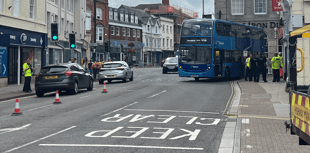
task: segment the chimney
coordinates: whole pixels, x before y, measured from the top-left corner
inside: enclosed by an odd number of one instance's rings
[[[168,5],[169,7],[169,0],[162,0],[162,4],[164,5]]]

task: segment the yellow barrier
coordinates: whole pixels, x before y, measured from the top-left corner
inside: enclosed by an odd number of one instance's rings
[[[304,68],[304,63],[305,65],[304,58],[304,52],[301,48],[297,47],[297,51],[298,49],[301,53],[301,68],[297,70],[298,73],[302,71]]]

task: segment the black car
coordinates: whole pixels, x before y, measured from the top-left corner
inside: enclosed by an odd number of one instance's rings
[[[79,92],[77,90],[85,88],[90,91],[91,90],[93,90],[93,79],[88,71],[85,71],[83,67],[82,68],[79,64],[73,63],[62,63],[64,64],[51,65],[43,67],[40,72],[36,77],[35,84],[36,96],[40,97],[44,96],[44,93],[58,90],[61,91],[65,90],[66,91],[72,93],[70,94],[75,94]]]
[[[178,72],[178,58],[176,57],[168,57],[165,61],[165,63],[163,65],[163,74],[166,74],[168,72]]]

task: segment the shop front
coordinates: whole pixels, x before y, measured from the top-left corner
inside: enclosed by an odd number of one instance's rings
[[[125,61],[129,64],[131,65],[138,64],[142,59],[141,60],[142,48],[142,42],[134,42],[130,41],[122,40],[111,40],[111,46],[110,57],[112,61]],[[135,45],[133,46],[129,46],[127,45],[131,42]],[[132,48],[133,52],[131,50]]]
[[[5,43],[0,43],[0,47],[3,54],[0,54],[1,58],[1,62],[2,66],[0,70],[2,72],[0,76],[0,86],[6,86],[12,84],[19,84],[23,82],[22,71],[23,73],[22,66],[28,58],[32,61],[30,63],[34,69],[33,74],[35,75],[40,72],[41,67],[46,65],[46,57],[47,35],[44,33],[40,33],[18,29],[2,26],[0,26],[0,41],[5,40]]]

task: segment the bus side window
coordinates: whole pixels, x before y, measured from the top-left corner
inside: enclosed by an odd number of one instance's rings
[[[222,36],[223,34],[223,29],[224,31],[223,27],[223,23],[217,23],[216,27],[216,31],[219,36]]]
[[[223,27],[224,31],[223,35],[226,36],[232,36],[231,29],[231,25],[227,24],[224,24]]]

